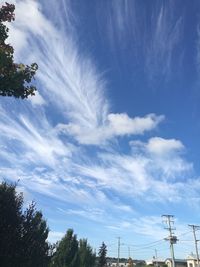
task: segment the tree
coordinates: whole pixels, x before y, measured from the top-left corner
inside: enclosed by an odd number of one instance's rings
[[[128,262],[128,267],[133,267],[134,266],[132,258],[129,257]]]
[[[80,239],[78,242],[77,238],[72,229],[68,229],[66,234],[61,241],[57,243],[56,250],[53,254],[51,261],[50,267],[93,267],[95,266],[96,256],[92,249],[90,245],[88,244],[87,239]]]
[[[37,266],[47,266],[48,262],[48,254],[49,246],[47,242],[46,241],[48,236],[49,230],[48,228],[45,220],[43,220],[43,216],[41,211],[37,211],[35,207],[35,203],[33,201],[31,204],[26,210],[23,215],[22,240],[23,256],[24,262],[24,266],[34,267]]]
[[[31,95],[35,95],[36,87],[30,84],[35,75],[38,68],[38,64],[34,63],[30,65],[25,65],[21,63],[19,64],[14,63],[13,54],[14,56],[14,50],[12,46],[6,43],[6,39],[8,38],[8,34],[9,30],[4,24],[4,22],[9,22],[14,21],[15,17],[14,13],[15,5],[6,3],[6,4],[1,6],[0,11],[0,96],[13,96],[17,98],[22,98],[22,99],[26,98]]]
[[[77,267],[79,263],[78,246],[77,236],[74,234],[72,229],[69,229],[66,234],[60,242],[58,242],[56,251],[51,260],[51,262],[50,266],[53,267]]]
[[[17,262],[19,262],[19,254],[18,249],[20,245],[20,239],[22,220],[22,208],[23,200],[22,195],[17,195],[15,189],[14,185],[9,186],[5,183],[0,184],[0,260],[1,265],[9,267],[15,266],[19,266]]]
[[[107,265],[107,261],[106,257],[107,253],[107,248],[104,242],[103,242],[100,248],[99,247],[98,257],[99,255],[99,260],[98,267],[105,267]]]
[[[82,267],[93,267],[95,265],[96,257],[95,253],[93,253],[91,246],[87,243],[87,239],[80,239],[79,242],[79,266]]]
[[[34,202],[23,212],[23,195],[16,192],[16,185],[10,185],[4,182],[0,185],[0,265],[6,267],[36,267],[43,267],[48,266],[48,244],[46,240],[47,239],[49,230],[41,212],[36,210]]]

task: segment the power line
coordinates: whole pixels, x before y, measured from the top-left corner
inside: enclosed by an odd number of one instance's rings
[[[121,241],[121,237],[117,237],[118,241],[117,243],[109,243],[108,245],[110,254],[111,253],[113,253],[116,248],[114,250],[114,246],[117,245],[118,256],[116,257],[120,259],[120,254],[123,253],[127,253],[127,246],[128,248],[128,256],[132,253],[145,253],[145,251],[148,251],[157,249],[158,252],[166,250],[166,248],[160,248],[160,244],[164,243],[165,242],[164,239],[163,239],[161,239],[151,242],[141,244],[127,243],[122,243]],[[170,235],[166,238],[165,239],[166,240],[173,242],[178,240],[179,237],[183,237],[184,236],[192,232],[191,230],[186,232],[180,233],[177,239],[176,235],[175,237],[173,231],[174,230],[176,229],[172,227],[173,220],[170,218],[171,234],[172,234],[171,237],[173,239],[170,239]],[[188,245],[187,242],[191,242],[191,240],[183,240],[179,239],[180,243],[184,244],[183,243],[185,242],[184,246]],[[165,218],[165,222],[166,222],[168,227],[165,227],[165,229],[169,230],[168,218]],[[196,231],[200,230],[200,229],[196,229]],[[170,245],[170,251],[171,249],[171,243]],[[172,215],[168,215],[170,216],[174,217]],[[162,216],[165,217],[165,216],[166,215]],[[172,245],[173,246],[174,242]],[[131,252],[130,250],[131,247]],[[172,259],[173,261],[173,256]],[[175,258],[174,261],[175,263]],[[126,249],[125,247],[126,245]]]
[[[133,251],[143,250],[151,248],[155,248],[155,245],[149,245],[151,246],[147,246],[135,249]]]
[[[180,240],[179,238],[179,242],[192,242],[192,240]]]
[[[126,245],[136,247],[142,247],[157,243],[163,242],[163,239],[162,239],[155,241],[143,244],[137,244],[139,245],[134,244],[130,244],[124,243]]]
[[[180,237],[186,235],[192,232],[191,230],[186,232],[185,232],[177,236]]]

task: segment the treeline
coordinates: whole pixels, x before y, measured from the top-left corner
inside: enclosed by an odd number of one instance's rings
[[[52,256],[51,260],[50,267],[74,266],[81,266],[92,266],[90,267],[95,266],[96,260],[96,255],[93,251],[91,247],[88,243],[86,239],[80,239],[78,242],[77,238],[78,237],[74,234],[72,229],[69,229],[63,239],[59,242],[57,244],[55,248],[55,251]]]
[[[106,257],[107,249],[105,244],[103,242],[99,249],[97,257],[92,247],[88,244],[87,239],[82,239],[78,240],[72,229],[68,229],[63,239],[55,244],[50,244],[47,240],[49,232],[50,231],[44,218],[42,212],[36,209],[36,205],[33,201],[27,208],[23,208],[24,201],[22,193],[17,193],[16,184],[9,184],[3,181],[0,185],[0,266],[7,267],[86,267],[102,267],[106,266]]]

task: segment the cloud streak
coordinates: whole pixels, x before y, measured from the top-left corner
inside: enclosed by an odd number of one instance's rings
[[[69,182],[75,192],[79,180],[79,193],[87,194],[91,187],[95,187],[98,193],[103,188],[135,195],[143,195],[153,187],[155,191],[150,196],[158,195],[158,199],[162,198],[162,188],[174,187],[167,181],[192,170],[192,165],[185,160],[179,153],[184,147],[179,140],[172,139],[168,140],[158,137],[150,138],[148,142],[131,142],[132,150],[131,154],[120,155],[114,148],[113,153],[105,152],[97,154],[91,165],[87,151],[77,146],[70,138],[72,137],[83,145],[109,145],[108,141],[124,136],[142,135],[155,129],[164,119],[164,115],[149,114],[143,117],[130,117],[125,113],[110,113],[109,105],[104,93],[106,89],[104,80],[89,57],[80,53],[75,38],[76,33],[70,23],[70,18],[66,20],[69,22],[66,32],[63,24],[60,30],[43,14],[42,5],[34,1],[16,1],[16,19],[11,28],[11,42],[17,43],[17,59],[22,58],[22,53],[27,56],[27,62],[36,61],[39,65],[38,77],[40,92],[32,102],[32,107],[27,103],[23,105],[24,111],[20,107],[22,102],[13,102],[20,111],[17,116],[6,108],[6,100],[2,100],[0,125],[1,129],[1,156],[8,164],[19,166],[27,174],[30,170],[34,175],[37,167],[44,167],[49,173],[51,183],[44,185],[44,194],[54,189],[52,184],[56,181],[56,188],[65,183]],[[158,27],[155,33],[159,35],[161,25],[166,18],[165,10],[161,8],[157,23]],[[71,14],[70,5],[67,5],[66,15]],[[46,180],[46,173],[40,172],[41,179]],[[49,118],[54,112],[59,120]],[[86,183],[86,188],[81,192],[81,183]],[[32,24],[26,23],[28,18],[32,20]],[[35,115],[36,109],[39,114],[38,119]],[[170,156],[174,157],[172,166]],[[79,153],[84,155],[77,157]],[[82,177],[80,181],[77,177]],[[63,192],[67,189],[64,187]]]
[[[173,70],[173,56],[176,52],[178,46],[182,40],[184,28],[184,11],[171,0],[166,3],[158,1],[152,6],[140,1],[125,1],[121,2],[111,1],[105,5],[100,2],[97,6],[98,22],[100,35],[102,39],[102,45],[104,45],[106,39],[111,51],[112,55],[116,56],[116,60],[119,64],[119,70],[121,67],[121,61],[126,65],[124,58],[140,65],[138,54],[142,56],[142,63],[141,67],[150,84],[160,79],[168,80]],[[176,68],[181,65],[183,53],[179,51],[179,56],[176,57]],[[125,58],[128,49],[130,59]],[[102,9],[104,10],[103,19],[100,13]],[[133,64],[132,72],[134,76],[135,69]],[[178,8],[181,12],[176,12]],[[118,56],[120,53],[122,57]]]
[[[193,174],[193,164],[186,159],[186,150],[183,143],[177,139],[166,139],[159,136],[151,136],[157,134],[166,116],[153,113],[142,116],[134,117],[125,112],[121,113],[112,113],[106,94],[108,89],[105,78],[99,71],[91,57],[86,51],[80,51],[77,40],[77,33],[71,23],[74,18],[69,1],[64,7],[65,18],[57,18],[50,12],[48,19],[45,14],[44,3],[30,0],[13,1],[16,5],[16,21],[12,24],[10,32],[10,41],[16,48],[16,59],[29,63],[34,61],[39,64],[37,79],[38,92],[35,97],[25,102],[7,99],[0,99],[0,156],[1,164],[0,176],[14,181],[20,178],[21,187],[39,198],[44,195],[47,202],[56,201],[61,205],[67,205],[62,211],[64,215],[84,218],[89,221],[97,221],[105,226],[128,229],[134,224],[136,228],[135,232],[147,234],[155,227],[155,231],[160,231],[157,219],[150,218],[152,222],[149,229],[146,225],[149,218],[142,218],[137,225],[135,218],[139,213],[136,203],[178,203],[183,202],[188,204],[192,200],[199,201],[198,192],[200,188],[200,179],[189,179]],[[170,33],[167,23],[169,10],[161,7],[158,12],[160,16],[155,16],[152,23],[155,27],[154,38],[149,44],[149,51],[145,50],[146,60],[146,68],[154,64],[153,73],[159,64],[158,57],[167,62],[162,73],[167,73],[170,68],[172,52],[178,41],[182,22],[180,17]],[[115,26],[120,29],[118,38],[122,41],[132,11],[128,9],[129,2],[124,1],[123,10],[119,3],[112,7],[115,11],[117,21]],[[62,232],[56,230],[49,239],[54,240],[61,237]],[[56,1],[52,1],[51,9],[59,14]],[[120,148],[121,142],[126,143],[126,148],[123,152]],[[163,44],[169,38],[169,51]],[[136,25],[132,32],[137,38]],[[149,76],[153,75],[149,69]],[[118,219],[119,223],[112,223]],[[103,220],[106,216],[107,222]],[[160,41],[161,36],[164,41]]]

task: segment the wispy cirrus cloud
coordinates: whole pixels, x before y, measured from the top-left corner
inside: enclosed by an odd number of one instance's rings
[[[89,58],[84,56],[79,52],[77,44],[73,37],[75,32],[68,32],[67,36],[64,31],[57,28],[43,15],[40,4],[33,1],[18,1],[16,12],[16,20],[11,29],[11,34],[12,38],[10,41],[14,41],[18,43],[18,39],[21,39],[22,32],[24,35],[24,42],[20,41],[20,46],[16,51],[19,59],[26,54],[28,62],[35,61],[38,63],[39,67],[37,78],[39,78],[41,84],[41,88],[40,92],[45,95],[54,107],[67,115],[66,121],[70,119],[84,125],[92,126],[96,126],[104,120],[104,115],[107,111],[107,102],[103,94],[104,90],[104,81],[97,72],[96,68]],[[33,22],[30,24],[26,24],[28,17]],[[30,53],[30,47],[34,53]]]
[[[193,170],[193,164],[186,161],[183,156],[184,156],[185,147],[180,140],[172,139],[166,139],[159,137],[152,137],[146,143],[139,141],[133,141],[129,143],[132,147],[133,153],[141,153],[151,160],[151,162],[154,162],[152,170],[154,177],[158,177],[162,180],[165,176],[165,179],[171,179],[174,177],[178,178],[179,174],[188,173]],[[173,159],[173,165],[171,163]],[[153,170],[154,167],[154,172]]]
[[[58,124],[58,129],[73,135],[80,143],[87,144],[99,144],[107,139],[110,139],[116,136],[135,134],[140,134],[146,131],[151,130],[157,126],[163,118],[163,116],[157,116],[154,114],[150,114],[143,118],[131,118],[126,114],[113,114],[108,112],[108,102],[104,96],[105,88],[105,82],[99,74],[90,59],[80,54],[76,42],[72,39],[73,33],[66,35],[61,31],[58,31],[46,18],[41,12],[41,6],[35,2],[31,1],[19,1],[16,13],[16,20],[11,29],[11,36],[19,45],[16,51],[19,59],[22,53],[28,54],[28,61],[35,61],[39,64],[38,77],[43,88],[32,101],[33,105],[37,104],[41,105],[45,103],[45,95],[53,106],[62,113],[62,120],[68,122],[65,124]],[[26,23],[28,16],[34,22],[30,25]],[[26,8],[28,11],[25,16],[21,14]],[[29,53],[28,47],[32,48],[34,54]]]
[[[69,209],[65,211],[66,210],[59,210],[62,212],[69,215],[73,215],[83,217],[87,219],[103,223],[105,219],[105,215],[107,217],[105,213],[104,209],[97,208],[93,208],[85,207],[86,208],[78,209]]]
[[[110,226],[116,217],[120,223],[114,227],[129,228],[134,221],[130,222],[126,216],[135,216],[135,201],[161,203],[170,202],[174,203],[184,199],[198,198],[197,192],[200,187],[199,178],[195,182],[187,178],[187,190],[181,178],[193,172],[193,165],[184,158],[184,146],[180,140],[157,137],[150,137],[146,140],[145,133],[151,134],[164,120],[165,116],[152,113],[145,116],[131,117],[126,113],[113,113],[110,109],[106,93],[107,88],[105,78],[98,70],[90,55],[84,51],[80,51],[77,42],[75,29],[71,26],[71,17],[70,2],[65,5],[65,19],[55,18],[54,14],[48,18],[44,13],[44,6],[35,1],[29,0],[17,0],[16,5],[16,21],[12,24],[10,32],[10,41],[16,47],[16,59],[29,63],[35,61],[39,66],[37,77],[38,94],[28,102],[14,101],[7,99],[1,99],[0,120],[0,142],[1,176],[14,181],[20,178],[20,183],[23,189],[31,193],[44,196],[48,201],[53,199],[67,206],[65,214],[77,216],[90,220],[105,216],[109,219]],[[167,68],[162,71],[167,72],[170,66],[171,54],[178,40],[179,28],[181,28],[181,19],[177,21],[175,28],[169,33],[166,20],[168,12],[164,7],[159,10],[159,16],[154,18],[156,27],[154,39],[145,53],[147,65],[155,65],[152,71],[154,72],[158,63],[156,59],[160,54],[162,60],[167,62]],[[117,25],[120,29],[120,39],[122,39],[128,20],[123,15],[119,2],[116,6]],[[132,141],[126,151],[122,153],[112,144],[122,136],[126,142],[135,137],[137,140]],[[169,52],[159,40],[162,34],[165,41],[170,38]],[[51,7],[55,14],[59,14],[57,4],[54,0]],[[124,10],[129,17],[129,2],[125,2]],[[53,234],[51,238],[55,239],[61,236],[61,232]],[[140,229],[147,235],[149,228],[144,227]],[[125,218],[119,219],[121,211]],[[73,204],[75,208],[69,208],[68,204]],[[143,134],[142,141],[137,139]],[[164,34],[160,31],[164,27]],[[127,199],[131,199],[131,206]],[[158,51],[153,50],[158,46]],[[150,50],[154,52],[152,57]]]
[[[184,159],[180,152],[184,150],[184,146],[179,140],[158,138],[159,137],[150,138],[147,143],[139,142],[131,142],[132,150],[132,154],[126,155],[115,153],[101,153],[98,155],[100,160],[97,164],[91,163],[92,164],[82,165],[77,167],[82,175],[95,179],[98,184],[106,188],[111,188],[117,192],[143,199],[144,195],[146,200],[153,201],[180,201],[183,197],[182,186],[185,182],[183,177],[193,173],[193,166],[191,163]]]
[[[158,1],[154,3],[153,8],[149,5],[141,1],[125,1],[121,2],[111,1],[105,5],[100,2],[97,6],[97,14],[100,14],[101,10],[104,9],[103,20],[102,16],[98,16],[98,22],[100,35],[102,38],[102,44],[105,44],[105,36],[110,48],[111,53],[116,56],[116,59],[119,63],[119,69],[121,68],[121,64],[124,60],[125,56],[120,57],[117,51],[121,51],[121,55],[125,55],[128,49],[129,53],[129,60],[138,64],[141,64],[138,55],[142,55],[142,64],[141,66],[150,84],[159,79],[168,80],[174,68],[173,56],[182,40],[184,28],[184,10],[180,9],[180,6],[177,7],[174,1],[171,0],[167,3]],[[181,68],[181,64],[184,51],[179,49],[179,54],[176,58],[176,68]],[[133,65],[132,74],[136,71]],[[178,7],[181,12],[176,12]]]
[[[70,156],[71,152],[69,148],[63,144],[61,140],[59,140],[53,132],[51,127],[45,117],[41,115],[39,120],[32,120],[31,122],[29,118],[22,114],[17,117],[13,114],[13,117],[7,115],[5,111],[1,109],[0,113],[1,113],[0,127],[1,129],[1,137],[2,137],[0,142],[3,148],[1,151],[4,155],[8,154],[6,158],[9,160],[10,156],[16,161],[20,162],[25,165],[31,163],[39,164],[44,164],[51,167],[55,166],[56,162],[59,157],[66,158]],[[12,158],[10,163],[12,164]]]
[[[167,6],[163,1],[163,5],[159,5],[152,11],[151,22],[151,37],[144,46],[144,54],[146,57],[146,72],[152,82],[160,74],[165,78],[169,78],[173,68],[173,62],[172,58],[182,37],[184,26],[184,22],[183,17],[184,13],[177,15],[175,12],[175,5],[173,1],[169,1]],[[179,59],[177,59],[176,66],[181,63],[181,59],[183,54],[183,50],[179,55]],[[162,68],[159,67],[162,66]]]

